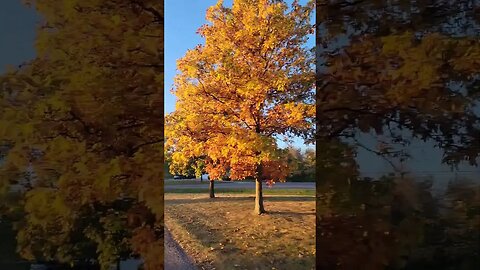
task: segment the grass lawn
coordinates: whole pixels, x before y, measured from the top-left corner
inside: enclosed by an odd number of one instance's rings
[[[315,269],[315,198],[311,196],[297,196],[265,195],[265,207],[268,213],[260,216],[253,215],[254,197],[247,194],[228,194],[217,192],[219,197],[211,200],[203,189],[203,194],[165,194],[165,224],[175,238],[180,244],[193,258],[201,269]]]
[[[280,195],[311,196],[315,196],[315,190],[311,189],[269,189],[263,188],[263,195]],[[215,187],[215,195],[230,194],[237,194],[254,195],[256,190],[252,189],[226,188],[222,187]],[[208,194],[208,189],[203,188],[182,188],[180,189],[165,190],[165,193],[173,193],[192,194],[196,194],[200,193],[204,194]]]
[[[167,180],[163,183],[165,183],[165,185],[191,185],[195,184],[204,185],[202,184],[208,185],[209,183],[209,181],[207,180],[199,181],[201,180]]]

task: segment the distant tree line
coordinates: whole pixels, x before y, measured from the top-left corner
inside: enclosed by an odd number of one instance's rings
[[[308,148],[304,151],[295,147],[291,146],[286,149],[287,153],[290,173],[285,181],[298,182],[315,182],[315,166],[316,162],[315,157],[316,153],[314,148]]]

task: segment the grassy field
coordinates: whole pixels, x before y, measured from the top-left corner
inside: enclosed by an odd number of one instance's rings
[[[208,185],[209,183],[209,181],[207,180],[199,181],[201,180],[167,180],[163,183],[165,183],[165,185],[192,185],[196,184],[201,185]]]
[[[265,200],[265,207],[268,213],[260,216],[253,215],[254,197],[247,194],[224,194],[214,199],[208,198],[208,194],[165,194],[165,224],[179,243],[193,258],[201,269],[314,269],[315,263],[315,198],[311,196],[296,196],[266,195]]]
[[[315,190],[303,189],[264,189],[262,194],[269,195],[284,195],[305,196],[315,196]],[[229,188],[219,187],[221,188],[215,187],[215,195],[230,194],[236,194],[255,195],[255,189],[247,189]],[[180,189],[165,190],[165,193],[170,193],[193,194],[197,194],[201,193],[204,194],[208,194],[208,189],[202,188],[204,189],[198,188],[183,188]]]

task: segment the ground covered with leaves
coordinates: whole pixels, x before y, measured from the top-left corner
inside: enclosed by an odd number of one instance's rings
[[[253,215],[253,195],[223,194],[219,197],[212,199],[208,198],[208,194],[165,194],[165,224],[175,238],[186,251],[190,254],[201,269],[314,269],[315,265],[315,198],[310,196],[282,196],[278,195],[266,196],[265,201],[265,207],[268,213],[260,216]]]

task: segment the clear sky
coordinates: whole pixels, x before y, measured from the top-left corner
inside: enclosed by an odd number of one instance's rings
[[[35,56],[34,43],[36,23],[39,19],[34,10],[28,9],[18,0],[1,0],[0,7],[0,72],[4,71],[7,65],[13,66],[17,66],[31,59]]]

